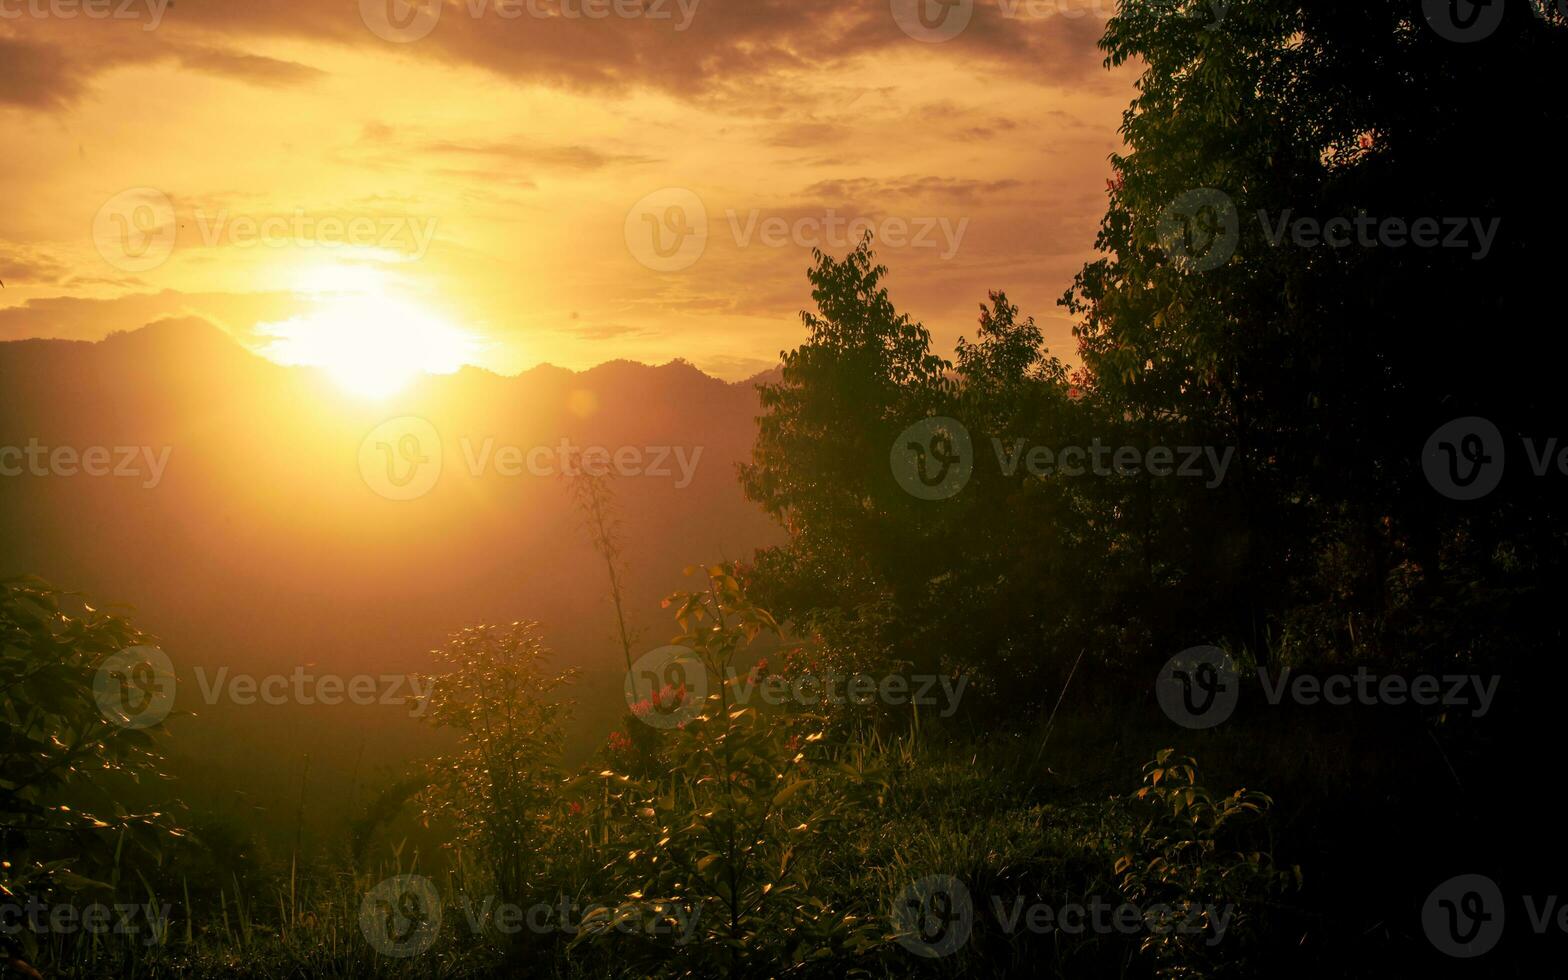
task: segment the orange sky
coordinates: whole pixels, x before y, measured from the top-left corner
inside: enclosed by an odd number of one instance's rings
[[[411,9],[390,0],[0,0],[0,175],[8,201],[0,216],[0,338],[94,338],[170,316],[202,316],[278,359],[308,362],[342,346],[405,345],[404,359],[474,362],[508,374],[544,361],[578,369],[619,357],[658,363],[680,356],[719,376],[736,380],[773,365],[779,350],[799,343],[811,243],[841,254],[859,227],[876,231],[894,302],[930,327],[946,353],[990,288],[1001,288],[1041,321],[1057,354],[1073,352],[1056,300],[1093,246],[1121,110],[1132,94],[1130,71],[1105,72],[1096,44],[1110,0],[956,0],[944,21],[934,5],[922,23],[909,0],[457,0]]]

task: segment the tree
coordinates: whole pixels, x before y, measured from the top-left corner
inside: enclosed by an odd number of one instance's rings
[[[851,617],[867,617],[882,603],[909,604],[941,566],[944,553],[925,538],[918,503],[898,486],[888,468],[888,452],[896,435],[918,419],[941,413],[950,395],[949,363],[930,352],[930,332],[894,308],[883,282],[886,268],[875,264],[869,236],[841,261],[816,250],[814,268],[807,270],[817,311],[801,313],[810,336],[798,349],[782,353],[782,381],[759,386],[763,409],[752,461],[739,469],[747,496],[763,505],[792,535],[788,545],[758,556],[766,599],[791,618],[804,619],[812,609],[846,609]]]
[[[1529,431],[1562,431],[1564,412],[1553,391],[1567,345],[1557,331],[1520,336],[1532,354],[1503,371],[1477,369],[1478,329],[1527,326],[1556,297],[1548,248],[1568,211],[1561,191],[1513,176],[1531,167],[1533,134],[1562,129],[1562,102],[1520,96],[1547,87],[1568,41],[1560,8],[1510,3],[1496,32],[1475,44],[1454,44],[1424,19],[1420,5],[1391,1],[1327,6],[1278,0],[1230,6],[1218,24],[1202,5],[1135,0],[1122,5],[1101,42],[1110,65],[1137,61],[1147,66],[1122,127],[1128,150],[1111,158],[1116,174],[1097,244],[1104,256],[1086,266],[1067,295],[1093,392],[1109,415],[1238,446],[1233,480],[1221,493],[1187,500],[1190,553],[1237,617],[1212,604],[1191,611],[1216,630],[1262,650],[1270,625],[1291,619],[1317,650],[1377,643],[1378,631],[1404,617],[1412,590],[1428,611],[1453,604],[1460,582],[1509,578],[1493,559],[1501,545],[1536,574],[1554,576],[1562,525],[1541,536],[1541,482],[1513,478],[1483,505],[1460,512],[1428,486],[1420,468],[1421,447],[1437,426],[1460,415],[1484,415],[1513,441]],[[1352,245],[1335,248],[1296,236],[1292,223],[1304,216],[1321,226],[1336,218],[1356,229]],[[1445,241],[1461,222],[1471,247],[1417,247],[1407,235],[1421,217],[1440,220]],[[1501,231],[1483,255],[1475,227]]]
[[[55,893],[111,889],[112,869],[137,854],[157,857],[166,838],[183,833],[161,811],[135,812],[128,808],[127,788],[139,778],[166,779],[156,738],[172,694],[173,674],[151,669],[140,653],[152,640],[125,619],[31,577],[0,582],[0,895],[8,904],[50,899]],[[17,959],[24,951],[2,936],[8,956]],[[161,709],[125,712],[126,703],[142,709]],[[33,934],[23,931],[21,939],[31,944]]]

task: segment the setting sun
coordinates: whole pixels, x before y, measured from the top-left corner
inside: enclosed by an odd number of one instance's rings
[[[350,295],[326,299],[314,313],[260,326],[258,331],[271,339],[263,353],[282,363],[322,368],[342,389],[366,398],[383,398],[400,390],[421,373],[450,374],[475,357],[479,348],[472,336],[444,319],[409,303],[384,296]]]

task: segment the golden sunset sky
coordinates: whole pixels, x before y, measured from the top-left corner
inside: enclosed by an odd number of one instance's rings
[[[775,365],[778,352],[801,341],[811,243],[846,252],[852,217],[876,231],[894,303],[931,329],[943,354],[973,325],[987,289],[1003,289],[1041,322],[1054,353],[1072,356],[1068,325],[1055,303],[1091,250],[1133,72],[1104,70],[1097,46],[1110,0],[985,0],[917,11],[914,0],[466,0],[413,8],[388,0],[0,0],[0,175],[7,203],[0,216],[0,340],[40,337],[92,339],[169,317],[200,317],[283,362],[330,363],[336,349],[387,343],[438,370],[459,359],[510,374],[546,361],[578,370],[618,357],[656,363],[682,356],[713,375],[737,380]]]

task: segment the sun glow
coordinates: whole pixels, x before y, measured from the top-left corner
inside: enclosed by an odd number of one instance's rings
[[[473,361],[480,347],[471,335],[442,318],[418,306],[383,295],[348,295],[323,297],[317,309],[305,315],[257,327],[270,340],[261,353],[281,363],[320,367],[344,390],[368,398],[384,398],[404,388],[421,373],[450,373]]]

